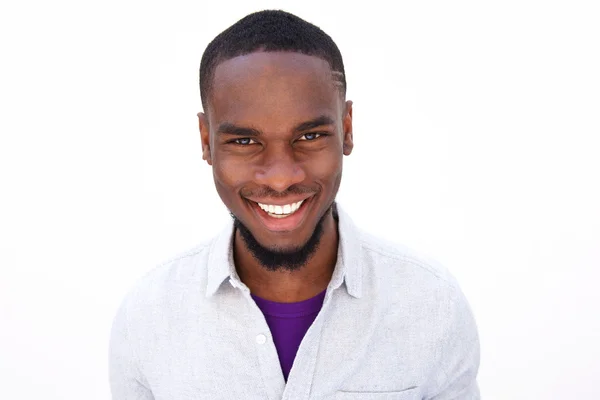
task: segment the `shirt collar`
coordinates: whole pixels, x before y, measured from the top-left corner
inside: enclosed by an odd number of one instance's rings
[[[336,289],[344,283],[349,294],[359,299],[362,295],[362,265],[360,261],[360,233],[348,215],[342,209],[336,202],[335,206],[337,210],[339,239],[337,261],[329,286],[328,291]],[[218,291],[222,283],[228,278],[235,282],[239,282],[239,277],[234,265],[233,252],[233,240],[234,228],[233,221],[230,221],[226,227],[212,242],[209,252],[208,261],[208,273],[206,297],[211,297]]]

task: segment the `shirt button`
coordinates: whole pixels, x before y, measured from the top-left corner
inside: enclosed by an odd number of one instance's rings
[[[256,342],[261,345],[266,343],[266,336],[264,334],[260,334],[256,336]]]

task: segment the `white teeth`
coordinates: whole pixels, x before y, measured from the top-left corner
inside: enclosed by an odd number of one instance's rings
[[[260,208],[274,217],[281,218],[288,216],[292,214],[299,209],[304,200],[298,202],[281,206],[279,205],[270,205],[259,203]]]

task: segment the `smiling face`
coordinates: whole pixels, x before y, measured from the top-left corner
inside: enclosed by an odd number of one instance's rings
[[[256,52],[221,62],[215,70],[206,114],[199,114],[203,156],[212,167],[216,188],[223,202],[230,211],[245,227],[259,245],[269,250],[284,253],[300,249],[309,242],[320,220],[332,218],[329,212],[334,201],[341,181],[343,155],[349,155],[352,150],[352,113],[351,102],[345,102],[329,64],[320,58],[292,52]]]

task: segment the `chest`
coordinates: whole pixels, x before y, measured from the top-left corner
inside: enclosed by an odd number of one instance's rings
[[[243,299],[234,310],[226,304],[216,303],[184,310],[177,315],[164,316],[164,328],[155,331],[142,352],[141,366],[156,400],[178,399],[294,399],[420,399],[419,388],[425,385],[435,363],[435,339],[416,334],[424,331],[423,321],[398,311],[374,307],[366,302],[349,302],[333,297],[326,299],[319,313],[302,338],[286,384],[284,379],[273,335],[262,312],[250,299]]]

